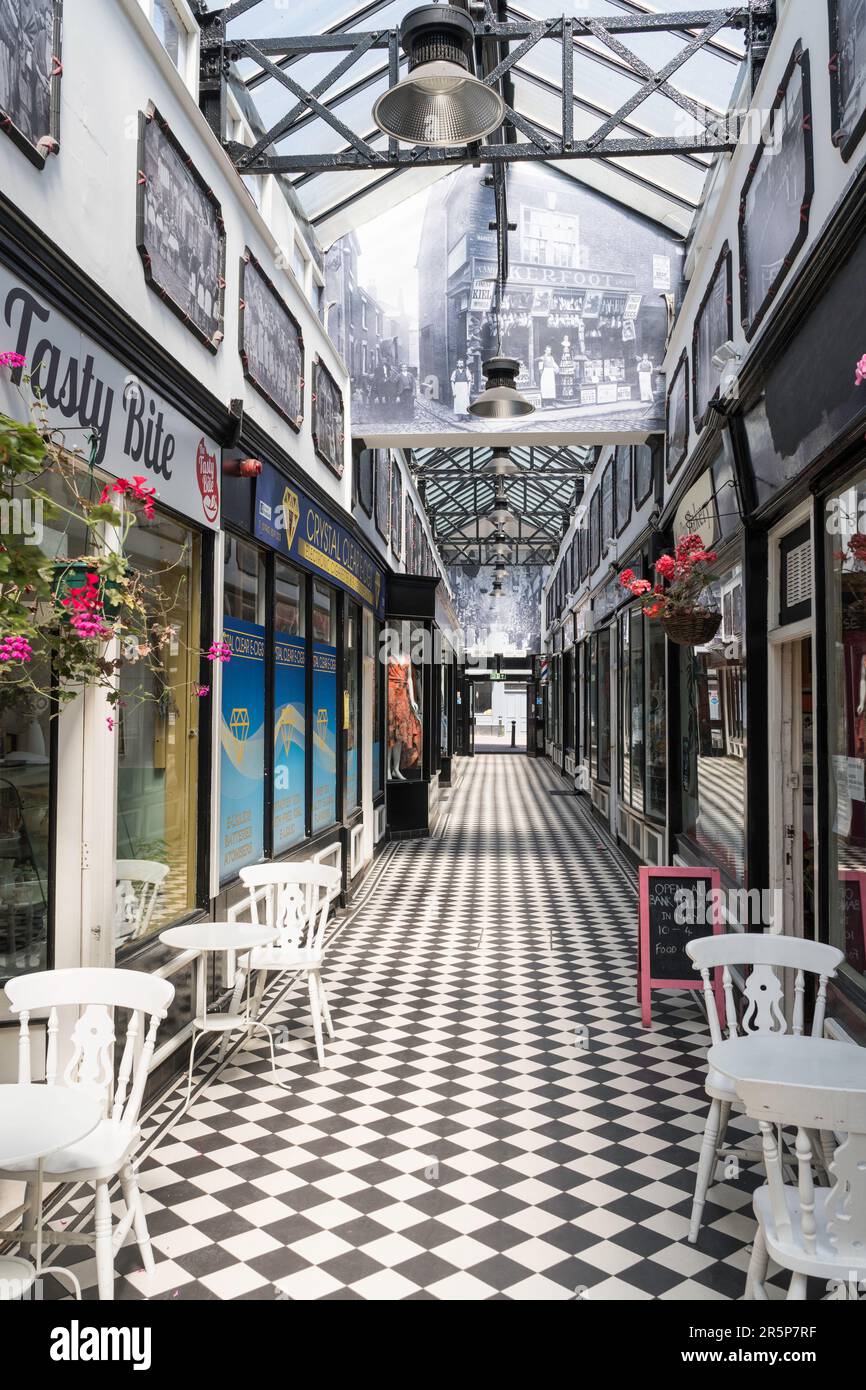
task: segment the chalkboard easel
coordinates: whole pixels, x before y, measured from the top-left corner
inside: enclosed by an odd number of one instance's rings
[[[645,1028],[651,1027],[651,993],[653,989],[702,990],[702,980],[685,951],[690,940],[724,932],[720,908],[720,875],[718,870],[709,868],[645,867],[639,868],[639,928],[637,997],[642,1007],[642,1021]],[[720,970],[715,971],[716,1006],[720,1017],[724,1016]],[[682,909],[681,890],[692,894],[693,911],[687,914]]]

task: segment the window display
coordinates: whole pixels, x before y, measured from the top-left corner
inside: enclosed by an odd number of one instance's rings
[[[360,739],[359,667],[360,659],[360,611],[356,605],[347,602],[344,633],[345,638],[344,667],[344,763],[345,811],[347,816],[360,805],[360,782],[359,773]]]
[[[423,670],[421,665],[411,660],[411,648],[391,654],[388,665],[388,778],[399,781],[419,779],[423,776],[423,733],[422,724]],[[410,632],[425,631],[421,625],[412,624]]]
[[[385,667],[382,658],[382,625],[377,623],[375,633],[376,637],[372,686],[373,696],[372,721],[373,735],[372,760],[372,778],[373,796],[384,790],[384,775],[385,761],[383,755],[383,691]]]
[[[743,586],[741,564],[735,563],[726,568],[720,565],[721,577],[709,590],[709,601],[725,613],[725,624],[711,643],[699,648],[681,648],[680,681],[682,755],[681,766],[682,829],[684,834],[737,886],[744,883],[746,800],[746,682]]]
[[[198,668],[200,575],[198,536],[160,514],[146,527],[133,527],[126,546],[133,566],[160,575],[170,614],[159,619],[170,627],[170,639],[162,649],[161,669],[144,662],[125,662],[120,669],[121,696],[129,691],[129,699],[118,704],[117,861],[145,861],[152,869],[151,878],[159,884],[152,913],[139,914],[140,894],[145,891],[143,879],[118,881],[115,916],[115,938],[118,945],[160,929],[195,906],[198,755],[199,703],[192,692]],[[141,700],[131,693],[141,691],[143,681],[147,698]]]
[[[227,533],[225,547],[223,640],[229,648],[232,656],[222,667],[222,688],[220,746],[220,881],[235,877],[239,869],[262,858],[264,847],[265,685],[265,606],[264,555],[255,547]]]
[[[306,578],[299,570],[277,559],[274,578],[274,732],[273,851],[276,856],[304,838],[306,826]]]
[[[866,708],[866,525],[860,520],[866,513],[866,472],[849,488],[827,502],[826,585],[827,623],[827,761],[829,833],[827,850],[829,942],[845,952],[847,968],[861,976],[866,975]]]
[[[312,828],[314,833],[333,824],[337,818],[336,781],[337,681],[336,618],[336,593],[328,586],[314,579],[312,600],[313,648],[313,775]]]

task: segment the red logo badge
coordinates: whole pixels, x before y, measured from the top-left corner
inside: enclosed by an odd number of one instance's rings
[[[198,485],[201,495],[204,514],[209,523],[215,523],[219,513],[219,494],[217,478],[217,465],[216,454],[208,453],[203,437],[199,442],[196,458],[196,473]]]

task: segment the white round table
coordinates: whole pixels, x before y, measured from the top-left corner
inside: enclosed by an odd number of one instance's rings
[[[58,1150],[75,1144],[91,1133],[103,1119],[102,1105],[93,1095],[81,1089],[34,1084],[0,1084],[0,1170],[31,1160],[36,1175],[36,1265],[19,1257],[0,1257],[0,1299],[23,1297],[38,1277],[50,1268],[42,1266],[42,1193],[44,1160]],[[74,1273],[63,1268],[50,1267],[51,1272],[67,1277],[73,1282],[80,1298],[80,1287]]]
[[[799,1085],[866,1092],[866,1048],[830,1039],[802,1036],[753,1034],[724,1041],[713,1045],[708,1052],[708,1066],[719,1071],[736,1085],[737,1081],[750,1081]]]
[[[189,924],[168,929],[160,934],[160,940],[175,949],[197,951],[196,1015],[193,1020],[193,1032],[185,1109],[190,1103],[196,1045],[200,1034],[219,1032],[226,1034],[235,1031],[251,1032],[259,1029],[268,1036],[271,1052],[272,1074],[275,1070],[272,1032],[269,1027],[250,1014],[249,976],[244,1010],[237,1013],[207,1013],[207,998],[206,957],[208,953],[245,951],[272,943],[276,934],[275,928],[244,923],[221,921]]]

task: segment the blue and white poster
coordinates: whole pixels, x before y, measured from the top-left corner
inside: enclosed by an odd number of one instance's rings
[[[336,746],[337,712],[336,648],[329,644],[316,642],[313,648],[313,701],[312,720],[313,742],[313,789],[312,828],[314,832],[329,826],[336,821]]]
[[[305,707],[306,641],[302,638],[286,634],[276,630],[274,634],[274,758],[273,843],[274,853],[281,853],[303,838],[305,833],[305,756],[306,752]]]
[[[220,737],[220,881],[233,877],[239,869],[262,858],[264,818],[264,628],[239,619],[225,617],[222,639],[231,650],[231,659],[222,666],[222,691]]]

